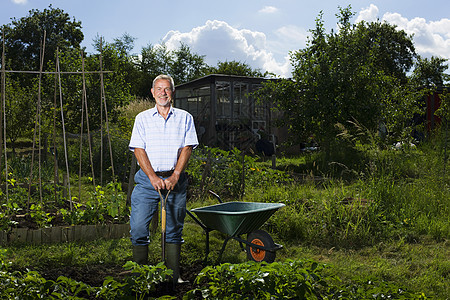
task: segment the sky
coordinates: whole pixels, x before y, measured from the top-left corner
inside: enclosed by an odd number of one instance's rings
[[[282,77],[291,77],[291,65],[289,59],[289,53],[306,47],[309,31],[314,28],[317,17],[322,12],[326,30],[336,29],[337,20],[336,16],[340,7],[344,8],[350,5],[355,14],[351,22],[368,21],[387,21],[410,34],[414,34],[413,38],[417,53],[423,57],[437,56],[450,60],[450,0],[430,0],[426,1],[410,0],[374,0],[370,1],[338,0],[225,0],[220,1],[208,0],[175,0],[167,1],[133,0],[0,0],[0,25],[10,23],[12,18],[19,19],[28,15],[31,9],[45,10],[51,4],[53,8],[60,8],[81,23],[85,39],[82,44],[88,52],[93,53],[93,39],[100,35],[109,43],[126,33],[135,38],[133,53],[139,54],[143,47],[165,43],[169,49],[177,49],[181,42],[189,46],[192,52],[204,56],[207,65],[216,66],[218,62],[237,61],[248,64],[253,68],[271,72]]]

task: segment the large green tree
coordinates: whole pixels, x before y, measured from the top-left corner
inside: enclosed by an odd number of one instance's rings
[[[6,64],[4,69],[18,71],[40,71],[42,62],[43,71],[54,71],[57,48],[60,52],[70,52],[76,50],[79,56],[81,42],[84,37],[81,28],[81,22],[77,21],[62,10],[50,6],[42,11],[35,9],[29,11],[28,15],[19,19],[13,18],[11,23],[3,26]],[[28,126],[34,127],[35,117],[29,118],[30,114],[36,106],[37,100],[40,99],[41,114],[40,121],[46,131],[50,130],[53,114],[53,104],[55,85],[55,75],[41,76],[39,96],[39,75],[19,72],[17,73],[10,73],[7,79],[6,104],[9,109],[7,129],[8,137],[12,140],[32,130]],[[25,99],[30,107],[21,114],[14,113],[16,108],[25,107]],[[20,122],[22,130],[16,132],[15,124]],[[19,101],[18,97],[23,97],[25,91],[27,96]],[[30,120],[26,122],[20,121],[25,117]],[[45,46],[44,56],[40,57]]]
[[[204,60],[205,56],[194,53],[192,53],[191,49],[185,44],[181,43],[179,48],[173,51],[173,59],[170,65],[170,70],[169,72],[173,77],[176,83],[176,84],[180,84],[185,83],[198,78],[204,76],[208,67]]]
[[[392,134],[401,129],[411,115],[413,97],[409,93],[406,73],[412,66],[415,52],[411,37],[391,24],[378,22],[351,24],[350,20],[354,14],[348,6],[337,14],[339,30],[326,33],[321,13],[316,21],[316,26],[312,31],[307,47],[291,53],[291,60],[293,68],[292,80],[282,80],[268,83],[259,93],[261,97],[271,101],[277,107],[284,112],[282,122],[289,127],[298,142],[306,141],[312,134],[328,155],[340,147],[337,137],[339,133],[338,124],[346,124],[351,121],[372,131],[376,131],[381,121],[385,122]]]
[[[56,50],[58,47],[62,51],[68,48],[80,48],[80,44],[83,40],[84,36],[81,30],[81,22],[73,19],[61,9],[53,8],[51,5],[42,11],[36,9],[30,10],[28,16],[17,19],[13,18],[11,24],[4,25],[6,56],[8,58],[7,67],[16,70],[39,70],[40,64],[40,54],[45,31],[46,32],[44,66],[50,60],[54,60]]]
[[[181,84],[200,77],[206,75],[208,67],[204,60],[204,56],[192,52],[190,48],[185,44],[181,43],[179,48],[170,51],[165,44],[153,45],[150,44],[142,49],[140,57],[136,64],[137,68],[141,72],[138,89],[140,96],[151,97],[150,89],[151,89],[153,79],[160,74],[169,74],[174,78],[175,84]]]
[[[160,74],[168,74],[169,70],[169,66],[172,60],[171,52],[167,48],[166,44],[158,45],[154,45],[150,44],[147,46],[142,48],[140,58],[136,63],[137,68],[140,73],[140,78],[138,84],[138,95],[143,97],[147,97],[151,98],[151,91],[150,93],[153,78],[154,78]]]

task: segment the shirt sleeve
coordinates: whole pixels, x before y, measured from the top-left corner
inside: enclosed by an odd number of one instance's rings
[[[129,145],[129,149],[133,152],[135,148],[140,148],[145,149],[145,142],[144,138],[145,134],[145,129],[141,115],[142,114],[138,114],[136,117],[132,132],[132,133]]]
[[[195,127],[194,121],[192,115],[188,114],[187,113],[186,120],[186,129],[185,142],[185,146],[191,146],[195,149],[198,145],[198,140]]]

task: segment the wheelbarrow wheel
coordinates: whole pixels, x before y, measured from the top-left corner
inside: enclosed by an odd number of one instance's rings
[[[247,237],[247,241],[252,244],[257,245],[271,249],[274,248],[275,244],[271,236],[266,232],[262,230],[256,230],[250,233],[249,233]],[[247,255],[247,259],[252,260],[258,262],[264,261],[270,263],[274,262],[276,255],[276,251],[268,251],[260,249],[247,245],[246,248]]]

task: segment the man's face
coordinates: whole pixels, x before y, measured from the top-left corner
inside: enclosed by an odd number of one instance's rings
[[[157,104],[157,105],[165,107],[171,105],[172,95],[173,93],[171,87],[170,81],[165,79],[160,79],[155,82],[154,86],[151,90],[153,96]]]

